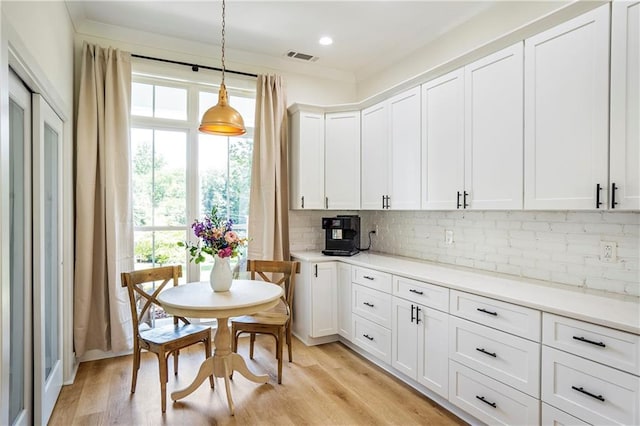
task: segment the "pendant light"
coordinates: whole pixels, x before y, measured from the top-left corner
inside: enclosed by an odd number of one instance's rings
[[[199,131],[205,133],[224,136],[238,136],[246,133],[243,119],[239,112],[237,111],[228,104],[228,97],[225,84],[225,0],[222,0],[222,54],[221,58],[222,64],[222,80],[219,91],[218,103],[206,111],[203,116],[199,127]]]

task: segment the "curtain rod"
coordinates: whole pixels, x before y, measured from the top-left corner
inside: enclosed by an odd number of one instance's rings
[[[191,67],[192,71],[198,72],[200,68],[205,69],[222,72],[221,68],[214,67],[184,62],[153,57],[136,54],[131,54],[132,57],[150,60],[174,64],[187,66]],[[225,73],[230,73],[240,75],[257,78],[258,76],[255,74],[225,69]]]

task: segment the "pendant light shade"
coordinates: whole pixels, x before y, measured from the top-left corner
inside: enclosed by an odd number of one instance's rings
[[[243,119],[239,112],[237,111],[228,104],[228,97],[224,81],[225,75],[225,1],[222,0],[222,54],[221,58],[222,64],[222,80],[219,91],[218,102],[216,105],[208,109],[203,116],[199,127],[199,131],[205,133],[224,136],[236,136],[245,134],[246,131]]]
[[[235,136],[242,135],[246,133],[244,122],[242,117],[238,111],[228,105],[228,98],[225,85],[222,84],[219,91],[218,103],[206,111],[203,116],[199,128],[200,132],[217,135],[228,136]]]

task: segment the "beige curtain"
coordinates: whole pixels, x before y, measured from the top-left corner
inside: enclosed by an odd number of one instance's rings
[[[288,126],[285,91],[283,80],[280,76],[271,76],[259,75],[257,81],[257,86],[255,124],[248,231],[249,237],[248,258],[255,259],[289,260],[289,233],[288,214],[289,210],[288,195]]]
[[[81,356],[88,350],[95,349],[118,352],[131,347],[132,329],[128,296],[120,284],[120,272],[133,268],[133,232],[131,207],[130,124],[131,73],[130,54],[111,48],[107,49],[84,43],[82,52],[76,135],[75,212],[76,225],[74,305],[74,343],[77,356]]]

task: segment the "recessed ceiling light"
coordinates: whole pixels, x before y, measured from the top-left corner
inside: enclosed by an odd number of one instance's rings
[[[319,39],[319,44],[326,46],[331,45],[333,42],[332,38],[327,36],[324,36]]]

